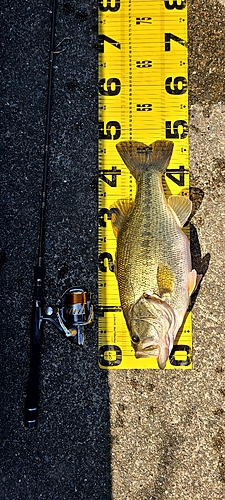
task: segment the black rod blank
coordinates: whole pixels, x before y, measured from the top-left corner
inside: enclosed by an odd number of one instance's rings
[[[46,203],[46,197],[47,179],[49,152],[49,139],[50,123],[51,105],[52,83],[54,48],[55,28],[56,6],[56,0],[52,0],[52,6],[51,29],[51,35],[49,59],[48,86],[47,105],[47,114],[46,119],[45,138],[44,161],[42,187],[40,221],[39,239],[38,258],[38,263],[35,267],[34,272],[34,288],[33,303],[31,323],[30,346],[30,369],[29,373],[27,394],[25,416],[25,424],[28,428],[32,428],[36,426],[38,410],[38,380],[39,364],[40,348],[41,326],[42,321],[43,283],[45,272],[45,268],[43,263],[44,243],[44,234]]]
[[[49,148],[49,136],[50,126],[51,104],[52,84],[53,66],[54,48],[55,26],[56,0],[53,0],[52,5],[51,35],[50,47],[49,58],[49,67],[48,84],[47,107],[46,125],[45,134],[45,141],[44,160],[43,175],[42,194],[41,207],[40,226],[39,241],[38,262],[38,266],[42,265],[43,255],[44,228],[45,217],[46,203],[47,172],[48,170]]]

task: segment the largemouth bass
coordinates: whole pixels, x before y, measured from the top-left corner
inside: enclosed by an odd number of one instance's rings
[[[155,142],[149,146],[143,143],[134,141],[119,142],[116,147],[122,159],[136,180],[137,187],[135,200],[131,202],[127,199],[119,200],[110,207],[114,209],[112,215],[112,224],[114,233],[117,239],[116,259],[114,268],[118,283],[120,299],[123,312],[130,335],[136,358],[155,356],[161,369],[165,368],[166,362],[171,352],[176,335],[183,321],[189,302],[190,296],[197,286],[201,278],[192,267],[189,240],[181,229],[191,213],[192,203],[188,198],[181,196],[170,196],[166,201],[162,183],[162,176],[168,166],[173,150],[173,142],[161,140]]]

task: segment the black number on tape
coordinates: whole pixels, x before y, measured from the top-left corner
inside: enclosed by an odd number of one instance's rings
[[[171,365],[176,366],[187,366],[191,364],[191,350],[190,346],[186,345],[174,345],[169,358],[170,362]],[[180,353],[179,352],[183,353],[186,352],[186,358],[184,361],[183,359],[181,360],[175,358],[176,353]]]
[[[121,134],[121,128],[119,122],[115,121],[109,121],[106,125],[106,134],[104,131],[104,123],[105,122],[101,121],[99,123],[99,139],[105,139],[109,140],[111,139],[115,140],[119,138]],[[116,133],[112,134],[111,129],[114,128],[115,128],[115,132]]]
[[[112,272],[114,272],[113,265],[113,258],[111,254],[107,252],[104,252],[99,255],[99,269],[103,272],[107,272],[107,268],[105,265],[105,260],[108,260],[108,269]]]
[[[188,125],[186,121],[182,120],[176,120],[173,124],[172,126],[172,121],[166,121],[166,138],[169,139],[183,139],[187,137],[188,133]],[[180,134],[178,128],[178,127],[182,127],[182,131]],[[173,131],[172,132],[172,128],[173,126]]]
[[[104,314],[107,312],[119,312],[121,311],[121,307],[119,306],[100,306],[98,309],[98,317],[104,317]]]
[[[111,220],[112,216],[113,213],[118,214],[119,212],[120,211],[116,208],[109,209],[105,208],[101,208],[98,213],[98,221],[100,226],[102,227],[106,227],[106,224],[105,215],[107,215],[107,220]]]
[[[111,78],[107,80],[107,84],[105,78],[102,78],[99,82],[99,92],[101,95],[108,96],[115,96],[119,94],[121,89],[121,83],[119,79],[117,78]],[[104,89],[104,85],[106,82],[107,90]]]
[[[149,155],[152,151],[152,147],[150,146],[145,146],[143,147],[137,147],[137,152],[138,154],[142,154]]]
[[[136,110],[139,111],[152,111],[152,104],[137,104],[136,106]]]
[[[113,0],[115,1],[107,0],[99,0],[98,2],[98,6],[100,11],[105,12],[109,10],[109,11],[114,12],[118,11],[120,8],[120,0]],[[114,5],[114,6],[112,5],[113,3]],[[107,5],[104,5],[105,4]]]
[[[140,25],[141,23],[150,24],[151,24],[151,22],[152,18],[150,17],[141,17],[143,18],[137,17],[136,20],[136,25]]]
[[[186,93],[187,89],[187,81],[185,77],[179,76],[173,79],[172,77],[168,77],[165,82],[165,88],[167,93],[174,95],[180,95]],[[180,88],[178,87],[179,83],[181,83],[182,87]],[[173,87],[175,88],[171,88],[171,83],[173,83]]]
[[[152,61],[148,60],[143,60],[145,61],[136,61],[136,67],[139,68],[147,68],[152,67]]]
[[[185,184],[184,176],[186,172],[187,174],[188,172],[182,164],[178,169],[167,170],[165,175],[177,185],[183,187]],[[178,174],[179,178],[175,177],[176,174],[177,176]]]
[[[173,40],[178,43],[182,45],[183,46],[187,47],[187,42],[179,37],[171,33],[165,33],[165,51],[170,51],[171,49],[171,45],[170,41]]]
[[[115,1],[107,0],[98,0],[98,8],[103,12],[107,12],[107,10],[110,10],[110,12],[118,12],[116,11],[120,9],[120,0],[113,0]],[[114,7],[111,5],[114,4]],[[104,5],[105,4],[107,5]]]
[[[104,345],[99,348],[99,364],[102,366],[106,366],[108,367],[113,366],[117,366],[121,363],[122,359],[122,351],[120,347],[115,345]]]
[[[173,0],[171,5],[170,1],[166,0],[164,2],[166,9],[171,10],[175,9],[180,10],[184,9],[186,6],[186,0],[181,0],[179,3],[177,0]]]
[[[112,187],[116,187],[117,185],[117,176],[120,175],[121,175],[121,170],[118,170],[116,166],[112,166],[112,169],[107,169],[109,170],[104,169],[99,171],[99,177],[105,182]],[[107,175],[111,176],[111,179],[109,179],[105,176]]]
[[[98,36],[98,49],[99,53],[104,53],[104,43],[105,41],[111,44],[115,47],[119,49],[121,48],[121,47],[120,43],[113,39],[107,36],[107,35],[102,34]]]

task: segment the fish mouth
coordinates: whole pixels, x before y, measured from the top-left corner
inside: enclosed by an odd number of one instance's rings
[[[157,361],[159,368],[163,370],[165,368],[167,360],[169,356],[169,347],[167,343],[168,342],[164,342],[156,343],[156,339],[152,340],[151,338],[147,338],[136,348],[135,355],[136,358],[146,358],[155,357]]]
[[[157,357],[159,352],[159,345],[153,340],[147,337],[137,349],[135,352],[135,356],[136,358],[140,358],[144,357],[145,358],[154,356]]]
[[[158,358],[158,348],[156,348],[154,349],[141,351],[137,351],[135,352],[135,356],[137,359],[140,358],[145,358],[154,357]]]
[[[142,349],[146,350],[147,349],[155,349],[159,347],[155,340],[150,339],[152,338],[148,338],[144,340],[141,345]]]

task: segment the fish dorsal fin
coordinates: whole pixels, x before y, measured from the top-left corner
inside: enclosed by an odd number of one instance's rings
[[[129,198],[124,198],[126,199],[121,199],[116,201],[113,205],[110,206],[110,210],[112,211],[111,221],[115,237],[117,238],[119,232],[124,220],[133,208],[133,201],[130,201]]]
[[[183,226],[188,219],[191,213],[192,207],[192,203],[189,198],[179,195],[173,195],[175,196],[170,196],[168,199],[168,204],[170,208],[175,216],[176,220],[180,227],[184,227]]]
[[[173,292],[174,286],[174,274],[167,265],[161,264],[158,266],[157,273],[157,279],[159,291],[159,294],[161,298],[165,295],[170,294]]]

